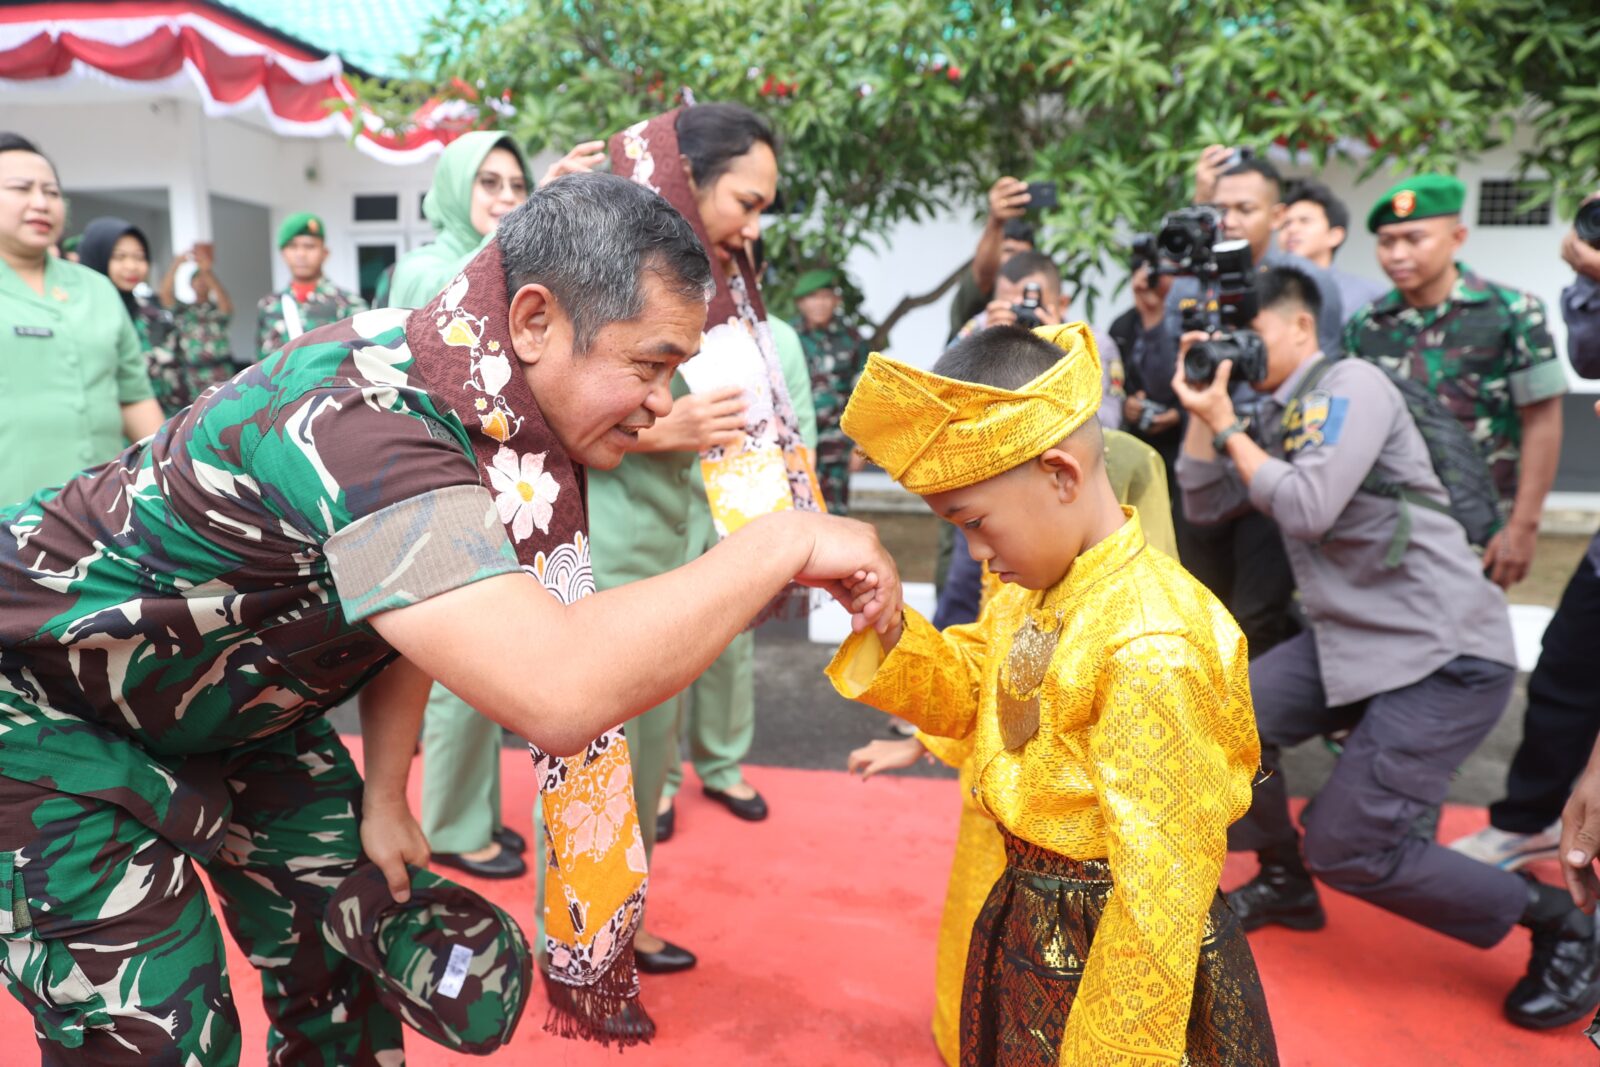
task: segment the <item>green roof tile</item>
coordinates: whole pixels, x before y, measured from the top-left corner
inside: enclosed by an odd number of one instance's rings
[[[256,0],[226,0],[221,4],[311,46],[336,53],[349,64],[371,74],[386,77],[402,76],[401,58],[415,51],[430,19],[445,12],[450,0]]]

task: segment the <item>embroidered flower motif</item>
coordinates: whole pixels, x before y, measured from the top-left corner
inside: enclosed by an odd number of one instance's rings
[[[542,534],[547,533],[560,487],[554,477],[543,469],[547,453],[527,454],[519,457],[512,448],[500,447],[488,471],[492,487],[496,493],[496,505],[501,522],[510,526],[514,541],[519,542],[528,538],[536,525]]]
[[[573,799],[562,811],[562,821],[565,829],[570,832],[569,844],[576,854],[598,861],[603,859],[617,843],[633,809],[632,787],[629,766],[624,762],[612,767],[591,801]]]

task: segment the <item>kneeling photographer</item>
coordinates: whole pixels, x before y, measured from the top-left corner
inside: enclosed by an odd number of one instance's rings
[[[1504,1002],[1513,1023],[1538,1030],[1574,1021],[1600,1003],[1600,958],[1591,923],[1557,887],[1533,883],[1444,847],[1423,829],[1446,794],[1451,774],[1492,729],[1509,699],[1515,675],[1512,637],[1503,593],[1483,575],[1467,531],[1478,526],[1471,496],[1448,493],[1434,466],[1450,449],[1451,420],[1432,420],[1379,368],[1360,360],[1325,361],[1317,337],[1318,292],[1310,277],[1292,268],[1275,268],[1261,275],[1250,330],[1227,335],[1184,334],[1173,388],[1190,415],[1177,472],[1191,522],[1219,521],[1252,508],[1275,519],[1282,534],[1310,628],[1251,663],[1251,685],[1266,772],[1249,813],[1230,830],[1230,849],[1258,851],[1262,865],[1255,879],[1228,895],[1231,907],[1247,931],[1274,922],[1300,931],[1319,929],[1325,921],[1312,873],[1329,885],[1439,932],[1479,947],[1492,947],[1520,923],[1533,931],[1532,963]],[[1304,850],[1289,811],[1280,748],[1344,728],[1350,731],[1334,773],[1303,814]],[[1248,429],[1236,417],[1229,385],[1243,379],[1262,399]],[[1474,474],[1450,468],[1452,486]]]

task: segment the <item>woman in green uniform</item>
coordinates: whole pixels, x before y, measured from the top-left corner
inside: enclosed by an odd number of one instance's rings
[[[55,168],[32,143],[12,133],[0,133],[0,354],[0,395],[5,397],[6,416],[0,423],[0,506],[21,501],[43,487],[60,484],[83,469],[114,457],[128,441],[141,439],[159,428],[163,417],[153,395],[138,337],[116,289],[102,274],[48,254],[65,227],[65,206]]]

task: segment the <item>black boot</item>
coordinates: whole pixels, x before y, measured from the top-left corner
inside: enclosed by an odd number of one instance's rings
[[[1310,931],[1321,929],[1327,921],[1314,884],[1299,855],[1298,841],[1291,845],[1279,846],[1259,852],[1261,867],[1256,877],[1238,889],[1226,894],[1227,901],[1243,930],[1250,931],[1274,923],[1296,930]]]
[[[1520,923],[1532,931],[1532,954],[1526,975],[1510,991],[1503,1006],[1507,1018],[1520,1027],[1539,1030],[1561,1027],[1592,1013],[1600,1006],[1600,942],[1596,938],[1596,924],[1573,905],[1564,890],[1530,880],[1529,903]]]

